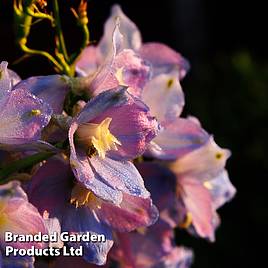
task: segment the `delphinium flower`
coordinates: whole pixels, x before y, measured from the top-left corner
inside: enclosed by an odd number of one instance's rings
[[[107,41],[109,48],[104,50],[101,43],[96,47],[88,46],[82,53],[76,65],[77,71],[80,75],[86,76],[86,78],[81,80],[87,90],[89,95],[95,96],[105,90],[121,85],[128,86],[128,91],[134,95],[139,96],[143,87],[150,78],[151,72],[149,64],[142,60],[134,50],[124,47],[124,37],[120,31],[120,19],[114,21],[113,28]],[[93,57],[96,61],[93,69],[91,64],[92,58],[92,49],[94,49],[94,55]]]
[[[203,130],[197,128],[190,118],[180,118],[185,102],[184,94],[179,81],[183,79],[189,69],[189,64],[186,59],[172,49],[163,44],[157,43],[148,43],[142,44],[139,31],[135,24],[129,20],[118,6],[114,6],[111,16],[107,21],[104,36],[101,42],[108,42],[107,38],[110,34],[108,29],[110,29],[115,17],[120,17],[122,26],[120,29],[127,40],[133,40],[128,42],[129,46],[138,51],[138,55],[146,62],[150,64],[152,70],[151,78],[144,86],[141,92],[141,99],[150,109],[151,114],[156,117],[161,126],[161,129],[158,136],[151,142],[149,150],[151,155],[157,158],[164,159],[175,159],[178,155],[198,147],[206,141],[207,136],[203,134]],[[195,132],[195,140],[191,138]]]
[[[123,197],[120,204],[114,204],[99,197],[87,189],[75,179],[68,162],[61,158],[56,158],[47,161],[44,165],[40,167],[32,179],[28,188],[28,194],[31,202],[38,208],[41,214],[45,210],[49,212],[52,217],[57,217],[61,223],[62,230],[72,233],[82,233],[89,232],[90,234],[105,235],[106,239],[104,242],[98,242],[94,243],[90,242],[73,243],[69,243],[70,246],[78,247],[82,244],[84,251],[84,259],[92,263],[100,265],[105,264],[107,255],[113,244],[112,231],[115,230],[122,232],[130,231],[140,227],[151,225],[156,221],[158,214],[149,197],[145,198],[137,195],[133,195],[126,193],[122,190]],[[135,177],[141,181],[141,178],[137,171],[132,180],[135,181]],[[146,191],[144,185],[139,185],[140,191]]]
[[[109,88],[110,85],[122,84],[131,87],[130,92],[141,99],[150,108],[150,112],[158,121],[161,125],[161,130],[159,134],[151,143],[148,151],[155,157],[167,159],[175,159],[177,156],[177,151],[186,151],[191,149],[187,145],[190,135],[187,136],[187,131],[194,131],[195,127],[190,119],[184,119],[179,117],[183,109],[184,103],[184,95],[181,88],[179,80],[183,78],[189,69],[189,64],[181,55],[163,44],[155,43],[142,44],[141,35],[138,29],[134,23],[128,19],[119,6],[113,6],[111,17],[106,21],[103,36],[98,46],[94,48],[95,58],[92,54],[91,46],[85,49],[77,63],[77,69],[83,75],[90,74],[87,70],[87,59],[90,63],[92,56],[94,59],[101,58],[104,63],[99,66],[98,70],[90,68],[91,71],[88,85],[88,89],[93,95]],[[139,65],[135,65],[133,58],[129,58],[125,59],[123,67],[118,67],[116,63],[117,56],[110,57],[111,51],[115,54],[119,47],[123,52],[130,51],[136,55],[143,64],[149,66],[150,76],[141,76],[143,68]],[[200,145],[205,142],[204,135],[200,134],[200,139],[196,140],[195,144],[190,145],[196,148]],[[139,78],[140,86],[136,87],[130,83],[135,80],[133,77]],[[133,69],[124,67],[135,66]],[[90,55],[88,53],[89,49]]]
[[[211,136],[207,143],[198,149],[178,158],[175,162],[170,164],[170,167],[176,176],[177,180],[177,195],[180,199],[185,209],[181,211],[181,215],[184,215],[184,221],[181,226],[190,230],[193,228],[195,233],[203,238],[207,238],[214,242],[215,238],[214,230],[219,224],[219,218],[215,211],[226,202],[232,199],[235,194],[236,190],[229,180],[227,172],[225,169],[225,162],[230,155],[230,151],[219,147],[215,142]]]
[[[146,155],[163,160],[170,160],[175,162],[162,162],[168,164],[177,178],[173,186],[176,188],[176,193],[178,220],[173,225],[187,228],[201,236],[214,240],[214,230],[219,222],[216,209],[234,196],[235,190],[229,181],[225,166],[226,159],[231,155],[227,149],[222,149],[215,143],[213,138],[201,127],[199,122],[195,117],[180,118],[184,103],[184,96],[179,82],[186,74],[189,68],[188,62],[178,53],[162,44],[156,43],[142,44],[141,36],[135,24],[126,17],[118,6],[114,6],[110,17],[105,24],[104,34],[98,46],[94,50],[95,56],[90,59],[97,59],[100,53],[104,58],[114,46],[111,41],[112,36],[124,35],[116,44],[120,43],[120,47],[133,50],[144,62],[150,66],[150,77],[143,85],[140,91],[132,92],[141,98],[144,103],[148,105],[151,114],[155,116],[161,126],[160,132],[152,141]],[[126,84],[121,74],[122,70],[106,67],[112,64],[99,68],[101,73],[103,69],[110,71],[108,79],[115,75],[119,84]],[[84,69],[81,74],[85,75],[87,71],[87,48],[77,64],[78,70]],[[94,85],[99,82],[97,74],[88,88],[94,93]],[[88,48],[91,53],[94,51]],[[119,19],[120,24],[116,23]]]
[[[2,62],[0,66],[0,148],[9,149],[8,153],[0,153],[1,164],[10,162],[8,157],[15,157],[13,151],[23,151],[14,169],[8,164],[8,172],[0,165],[0,171],[6,181],[28,174],[24,185],[31,204],[16,180],[0,187],[0,226],[4,231],[14,219],[23,221],[32,212],[29,227],[36,221],[37,229],[43,224],[45,232],[51,232],[51,228],[77,234],[85,233],[105,235],[105,242],[68,242],[69,246],[77,247],[82,246],[84,251],[84,259],[92,268],[96,264],[109,266],[116,265],[126,268],[189,268],[194,254],[190,250],[175,244],[174,227],[186,228],[190,233],[213,241],[215,228],[219,225],[219,217],[216,210],[235,195],[235,189],[230,182],[224,166],[231,151],[220,148],[194,117],[181,118],[181,114],[185,103],[184,96],[180,83],[189,69],[189,62],[172,49],[161,43],[143,43],[138,27],[124,14],[119,6],[114,6],[110,17],[105,24],[103,36],[97,46],[85,46],[89,43],[87,30],[86,1],[82,0],[77,13],[73,8],[77,22],[84,31],[84,50],[78,60],[75,53],[69,57],[62,36],[58,36],[55,60],[49,53],[41,52],[54,63],[55,68],[67,74],[31,77],[21,81],[18,75],[7,69],[7,62]],[[42,12],[30,1],[15,6],[16,16],[23,20],[25,4],[34,9],[33,13],[24,15],[50,20],[57,24],[60,20]],[[0,255],[0,261],[6,265],[33,265],[33,259],[27,258],[8,259]],[[51,151],[46,157],[22,166],[37,148]],[[36,53],[26,46],[28,32],[19,45],[30,54]],[[10,212],[17,210],[16,216],[20,216],[22,206],[27,206],[28,211],[18,219]],[[53,263],[61,268],[67,260],[61,257]],[[26,233],[31,232],[22,223],[20,227]],[[79,77],[72,77],[75,67]],[[23,205],[12,207],[13,201]],[[56,226],[47,215],[55,218]],[[8,177],[10,170],[18,172]],[[59,35],[61,30],[58,24],[56,28]],[[74,259],[68,264],[75,267]],[[54,12],[58,15],[58,7],[54,8]],[[5,245],[1,236],[1,247]]]
[[[112,235],[112,229],[121,232],[131,231],[137,228],[151,225],[155,222],[158,216],[157,210],[152,203],[149,193],[144,186],[143,179],[131,161],[142,154],[150,141],[154,138],[158,131],[158,125],[155,119],[151,117],[146,106],[138,99],[129,94],[123,86],[103,92],[89,101],[71,121],[69,130],[70,160],[50,161],[40,167],[31,180],[28,192],[31,202],[37,206],[42,214],[45,209],[54,217],[59,218],[63,230],[76,233],[87,232],[105,234],[107,239],[105,243],[82,243],[85,253],[84,257],[87,261],[101,265],[105,263],[107,254],[113,244]],[[54,171],[57,167],[61,172],[56,173]]]
[[[65,189],[70,193],[62,196],[69,199],[58,215],[50,206],[50,198],[38,196],[41,202],[45,201],[45,208],[51,215],[55,215],[61,219],[63,229],[80,232],[102,230],[99,232],[107,234],[107,242],[98,248],[93,244],[85,244],[87,252],[85,257],[88,261],[99,264],[104,264],[108,252],[112,244],[111,229],[115,229],[119,231],[129,231],[153,224],[158,216],[157,209],[153,206],[149,192],[145,189],[142,178],[131,161],[142,154],[151,140],[155,137],[158,131],[158,125],[155,119],[149,115],[148,109],[141,101],[130,95],[124,87],[120,87],[107,91],[88,102],[78,115],[71,122],[69,133],[69,139],[71,152],[70,163],[77,180],[73,186]],[[38,95],[51,105],[54,113],[62,112],[62,97],[67,93],[64,86],[58,102],[54,100],[58,93],[51,93],[50,89],[59,90],[58,82],[62,83],[62,77],[57,76],[30,78],[21,82],[11,91],[15,92],[22,88]],[[67,183],[73,183],[72,172],[66,178]],[[34,183],[39,176],[38,171],[32,180]],[[65,208],[69,206],[70,210]],[[80,222],[83,222],[82,228]]]
[[[73,171],[79,182],[100,197],[116,204],[120,204],[122,197],[122,191],[145,198],[149,197],[149,193],[141,188],[142,182],[136,175],[134,165],[129,161],[141,155],[146,149],[148,144],[156,135],[158,131],[158,125],[155,119],[150,116],[148,109],[141,101],[130,95],[124,87],[108,90],[99,95],[87,103],[80,113],[74,118],[69,131],[69,139],[71,151],[70,159]]]
[[[104,33],[99,45],[100,49],[103,54],[109,49],[111,36],[114,28],[114,23],[118,18],[120,21],[120,31],[124,38],[123,42],[122,47],[133,50],[143,59],[150,64],[153,70],[153,78],[159,74],[168,73],[176,67],[177,70],[179,70],[179,77],[182,78],[185,76],[190,66],[187,60],[180,55],[180,54],[169,47],[165,44],[152,42],[153,43],[142,43],[142,36],[137,26],[124,14],[119,5],[114,5],[112,8],[110,17],[108,19],[105,24]]]
[[[144,178],[154,177],[155,186],[149,189],[153,196],[155,191],[160,195],[159,189],[168,188],[169,195],[162,195],[162,202],[158,207],[161,212],[159,217],[174,227],[178,226],[186,229],[190,232],[204,238],[214,241],[215,237],[214,231],[219,226],[219,216],[215,211],[226,202],[231,200],[236,192],[235,188],[230,181],[225,166],[226,159],[231,155],[228,150],[220,148],[214,141],[211,136],[206,144],[197,149],[183,155],[174,161],[163,161],[156,164],[144,164],[141,169]],[[156,177],[160,182],[162,179],[162,188],[159,187]]]
[[[82,76],[88,76],[90,81],[93,79],[92,83],[89,83],[89,90],[91,94],[96,94],[100,92],[96,90],[99,80],[99,74],[109,70],[106,74],[106,79],[109,78],[110,82],[127,85],[131,88],[130,91],[139,97],[146,82],[150,79],[155,77],[159,74],[169,73],[177,69],[180,80],[184,77],[189,69],[189,62],[172,49],[165,45],[160,43],[142,43],[141,35],[136,25],[124,14],[119,6],[113,6],[110,18],[106,21],[103,36],[97,46],[89,46],[85,48],[76,64],[76,71]],[[119,66],[117,62],[120,54],[129,56],[121,57],[124,61],[124,65]],[[132,84],[135,80],[137,86],[132,89]],[[101,89],[107,89],[107,86]]]

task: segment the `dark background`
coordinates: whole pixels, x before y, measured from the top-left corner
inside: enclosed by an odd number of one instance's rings
[[[257,267],[265,267],[266,258],[265,245],[266,228],[268,225],[267,192],[266,182],[267,178],[267,151],[268,129],[266,120],[268,113],[268,70],[267,51],[268,45],[266,37],[267,33],[266,9],[257,1],[247,3],[242,0],[233,1],[197,0],[166,0],[162,2],[145,0],[141,1],[120,1],[90,0],[89,5],[91,39],[98,41],[102,33],[103,23],[108,16],[111,3],[119,2],[125,12],[138,26],[142,32],[144,41],[157,41],[165,43],[183,54],[191,63],[192,69],[182,83],[186,97],[186,107],[184,114],[191,114],[197,116],[201,121],[205,129],[214,134],[217,144],[232,149],[232,156],[227,166],[231,178],[238,191],[234,200],[219,210],[222,220],[222,224],[216,234],[216,243],[212,244],[200,239],[193,238],[183,232],[178,232],[178,239],[181,243],[193,248],[195,252],[195,268]],[[43,58],[34,57],[16,64],[11,64],[22,55],[14,45],[14,35],[12,25],[12,17],[11,0],[0,0],[0,60],[9,60],[11,68],[18,72],[24,78],[31,75],[51,74],[53,70]],[[70,5],[75,6],[79,1],[60,0],[61,7],[64,11],[63,23],[69,50],[76,48],[82,39],[69,12]],[[37,48],[51,48],[53,43],[53,36],[48,23],[43,22],[34,26],[29,44]],[[262,261],[263,265],[258,265],[257,261]]]

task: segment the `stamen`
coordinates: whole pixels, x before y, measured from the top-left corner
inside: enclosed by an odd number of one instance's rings
[[[174,82],[174,80],[173,79],[169,79],[167,83],[167,87],[169,90],[172,86]]]
[[[76,207],[77,208],[83,206],[87,206],[91,208],[101,208],[101,203],[97,197],[89,190],[82,185],[80,184],[76,184],[73,189],[71,195],[70,203],[75,205]]]
[[[91,192],[86,188],[80,185],[81,184],[76,184],[72,191],[70,203],[73,204],[75,204],[76,208],[77,208],[86,204],[89,200]]]
[[[29,112],[29,116],[37,116],[41,115],[41,111],[38,109],[33,109]]]
[[[179,226],[181,228],[187,229],[192,223],[192,214],[189,212],[187,212],[186,217],[184,221],[185,222],[180,223]]]
[[[109,129],[110,124],[112,120],[112,118],[107,117],[109,118],[104,119],[100,124],[89,123],[83,124],[78,128],[77,132],[77,136],[78,136],[77,140],[85,146],[87,147],[87,152],[89,156],[93,156],[96,152],[100,157],[104,159],[107,151],[114,150],[118,150],[116,145],[121,145],[120,141],[114,136],[111,133]]]
[[[216,152],[215,158],[219,160],[220,159],[223,157],[223,154],[219,152],[217,154]]]

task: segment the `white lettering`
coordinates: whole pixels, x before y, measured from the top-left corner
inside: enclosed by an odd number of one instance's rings
[[[12,232],[5,232],[5,242],[9,242],[13,241],[13,236]]]
[[[8,256],[9,256],[10,253],[13,252],[14,248],[10,246],[6,246],[5,251],[5,255]]]

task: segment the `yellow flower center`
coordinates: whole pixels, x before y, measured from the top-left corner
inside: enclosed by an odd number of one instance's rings
[[[89,190],[80,184],[76,184],[73,189],[71,194],[71,198],[70,203],[75,205],[76,207],[77,208],[83,206],[87,206],[91,208],[100,208],[101,206],[101,201]]]
[[[87,147],[89,156],[90,156],[96,152],[97,152],[100,157],[104,159],[107,151],[112,150],[118,150],[116,145],[121,145],[120,141],[114,136],[111,133],[109,129],[110,124],[112,120],[112,118],[107,117],[107,118],[103,120],[100,124],[88,123],[82,124],[77,130],[78,141],[85,145]]]

